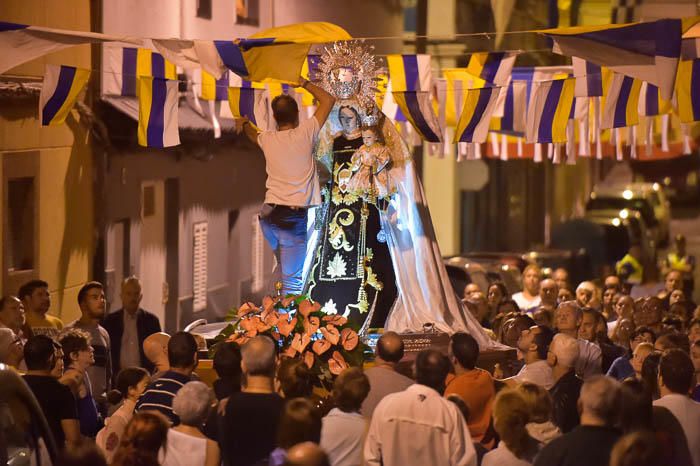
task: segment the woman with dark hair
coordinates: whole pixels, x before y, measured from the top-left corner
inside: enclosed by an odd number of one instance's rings
[[[90,334],[83,330],[76,328],[70,328],[63,331],[59,336],[59,343],[62,347],[64,355],[64,364],[65,368],[64,375],[60,381],[68,386],[75,396],[77,403],[81,434],[90,438],[94,438],[103,425],[103,421],[98,411],[92,392],[92,388],[88,374],[87,369],[95,363],[94,354]]]
[[[313,375],[311,371],[301,359],[291,358],[286,358],[281,361],[277,370],[277,375],[276,380],[279,386],[278,392],[286,399],[299,398],[311,398],[313,390]]]
[[[159,412],[150,410],[136,413],[127,426],[119,446],[112,461],[111,466],[157,466],[161,464],[160,452],[166,449],[169,426],[169,419]]]
[[[497,396],[494,403],[493,416],[494,427],[500,438],[497,448],[486,454],[483,459],[482,466],[527,466],[531,465],[539,449],[537,441],[530,436],[526,427],[530,420],[530,408],[519,392],[507,389],[500,392]]]
[[[218,345],[213,360],[213,367],[216,373],[219,378],[213,382],[213,387],[217,400],[221,400],[228,397],[233,393],[240,392],[242,374],[241,363],[242,359],[240,346],[234,342],[224,342]]]
[[[641,374],[641,381],[642,381],[654,400],[660,399],[660,395],[658,383],[658,377],[659,365],[661,357],[661,353],[654,351],[647,356],[642,363]]]
[[[270,466],[280,466],[286,463],[286,451],[295,445],[305,442],[312,442],[316,444],[320,443],[322,424],[321,416],[319,412],[310,401],[304,398],[296,398],[288,401],[285,406],[279,421],[277,435],[277,447],[270,455]]]
[[[508,293],[506,287],[504,283],[500,281],[495,281],[488,287],[486,299],[490,310],[490,315],[494,316],[498,313],[498,309],[501,302],[508,297]]]
[[[145,369],[138,367],[130,367],[121,370],[116,378],[116,389],[111,391],[107,395],[108,400],[112,405],[122,404],[111,416],[105,420],[105,426],[97,433],[96,442],[110,463],[126,427],[133,416],[136,403],[150,381],[150,376]]]

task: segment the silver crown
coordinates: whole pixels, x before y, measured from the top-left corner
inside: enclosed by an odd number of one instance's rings
[[[366,109],[362,112],[361,119],[362,126],[377,126],[379,123],[381,118],[381,114],[376,106],[373,105],[371,109]]]

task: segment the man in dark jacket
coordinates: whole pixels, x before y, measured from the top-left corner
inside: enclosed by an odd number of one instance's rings
[[[576,362],[579,356],[579,349],[577,339],[562,333],[555,335],[550,346],[547,361],[552,368],[552,373],[555,384],[550,390],[553,404],[553,421],[566,434],[579,424],[579,414],[577,408],[577,403],[583,382],[575,373]]]
[[[123,308],[107,315],[102,326],[108,331],[111,341],[111,351],[113,372],[115,376],[121,368],[133,366],[143,367],[152,372],[154,366],[145,356],[143,349],[143,341],[150,335],[161,331],[160,322],[155,315],[138,307],[142,299],[141,286],[138,278],[132,276],[123,281],[121,291],[121,299]]]

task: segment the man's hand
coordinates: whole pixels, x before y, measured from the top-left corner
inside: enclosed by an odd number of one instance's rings
[[[236,117],[235,119],[234,117],[235,125],[235,130],[237,134],[240,134],[244,127],[245,123],[249,123],[249,119],[246,117]]]
[[[304,88],[306,84],[306,83],[310,82],[305,78],[300,76],[298,82],[293,84],[290,84],[291,87],[296,88]]]

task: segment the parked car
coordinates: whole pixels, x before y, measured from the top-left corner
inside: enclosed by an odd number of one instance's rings
[[[477,284],[480,289],[487,291],[490,283],[486,269],[482,265],[461,256],[455,256],[444,259],[444,263],[453,288],[458,297],[462,299],[464,289],[468,284],[473,283]]]
[[[620,210],[627,209],[639,211],[645,223],[653,230],[654,238],[659,245],[667,245],[670,237],[670,222],[671,218],[670,205],[661,187],[656,183],[630,183],[630,184],[596,187],[592,193],[586,207],[587,212],[602,210]]]
[[[642,215],[639,211],[624,209],[618,211],[606,211],[604,210],[588,212],[585,217],[594,220],[599,219],[604,222],[610,221],[613,226],[626,226],[629,232],[630,241],[634,243],[638,243],[641,247],[644,259],[655,262],[657,249],[653,231],[649,229],[644,220]],[[628,251],[625,248],[624,252]]]
[[[630,160],[630,166],[634,173],[635,181],[659,184],[668,198],[673,202],[697,202],[700,198],[700,155],[696,150],[693,154],[658,160]]]

